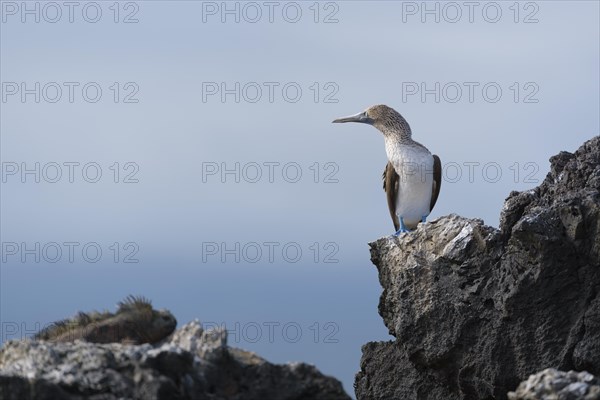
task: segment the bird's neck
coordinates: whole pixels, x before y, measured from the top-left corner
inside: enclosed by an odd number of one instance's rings
[[[383,134],[386,142],[388,141],[400,144],[401,145],[410,145],[414,143],[411,132],[409,127],[406,129],[401,129],[403,130],[385,128],[380,130]]]
[[[382,132],[387,141],[388,140],[397,142],[401,144],[409,144],[413,143],[411,129],[407,121],[398,113],[394,118],[390,118],[384,121],[377,122],[373,125]]]

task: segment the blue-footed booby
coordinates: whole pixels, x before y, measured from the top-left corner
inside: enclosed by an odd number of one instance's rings
[[[441,161],[437,155],[432,155],[428,149],[412,139],[412,134],[409,124],[397,111],[385,105],[374,105],[359,113],[351,116],[334,119],[334,123],[356,122],[370,124],[383,133],[388,161],[383,174],[383,186],[387,196],[387,202],[397,235],[415,228],[419,222],[424,222],[436,203],[441,185]]]

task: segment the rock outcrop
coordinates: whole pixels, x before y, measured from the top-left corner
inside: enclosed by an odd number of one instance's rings
[[[85,399],[100,400],[134,399],[145,400],[225,400],[261,400],[266,399],[299,400],[317,399],[330,400],[346,400],[351,398],[343,391],[340,381],[322,374],[313,366],[301,363],[278,365],[272,364],[253,353],[227,346],[225,329],[204,330],[198,322],[192,322],[178,330],[167,340],[155,345],[148,344],[136,345],[117,343],[99,344],[79,340],[69,343],[29,340],[7,342],[0,351],[0,400],[81,400]]]
[[[578,372],[572,371],[566,372],[558,371],[555,369],[547,369],[539,373],[532,375],[525,381],[521,383],[515,392],[511,392],[507,395],[509,400],[600,400],[600,380],[587,372]]]
[[[420,226],[413,232],[396,237],[386,237],[370,244],[372,260],[378,269],[383,292],[380,299],[379,312],[395,341],[364,344],[360,372],[356,375],[355,386],[357,399],[503,399],[531,374],[550,367],[565,370],[587,371],[598,376],[600,372],[600,213],[600,137],[594,137],[574,153],[563,152],[551,158],[551,171],[540,186],[530,191],[511,193],[502,210],[499,229],[487,226],[480,220],[450,215]]]

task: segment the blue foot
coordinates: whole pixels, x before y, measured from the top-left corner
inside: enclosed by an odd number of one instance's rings
[[[394,236],[398,236],[402,233],[406,233],[410,232],[406,227],[404,224],[403,219],[404,218],[400,217],[400,228],[394,235]]]
[[[425,223],[426,221],[426,216],[422,216],[421,223]]]

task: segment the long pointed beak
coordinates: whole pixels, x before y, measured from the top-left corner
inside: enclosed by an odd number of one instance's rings
[[[332,121],[333,123],[337,123],[356,122],[363,123],[372,124],[373,120],[367,117],[366,112],[361,112],[354,115],[339,118]]]

